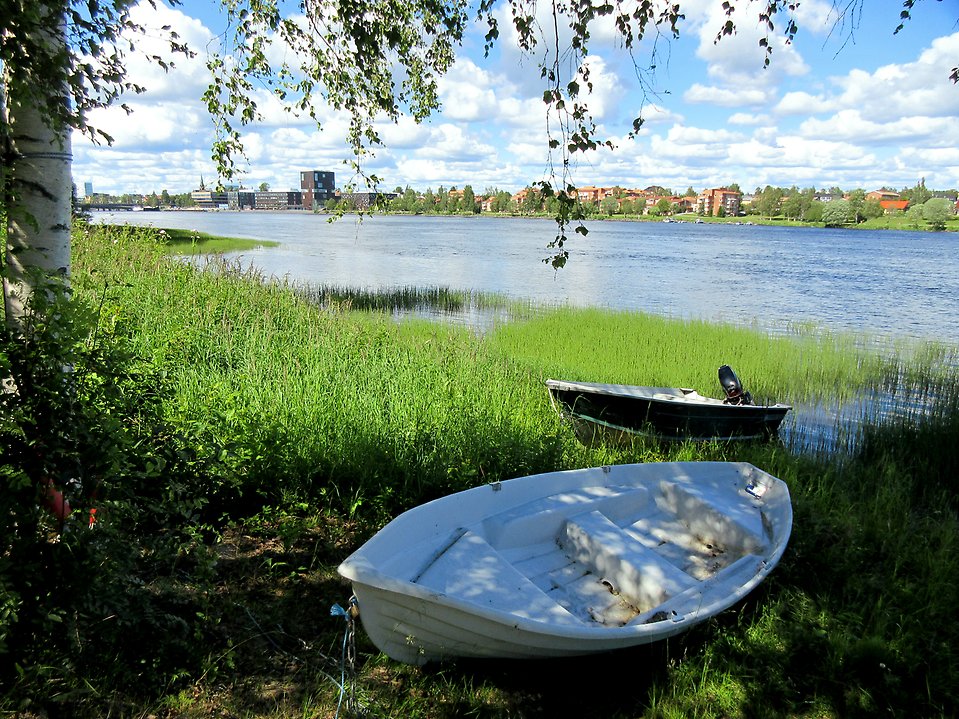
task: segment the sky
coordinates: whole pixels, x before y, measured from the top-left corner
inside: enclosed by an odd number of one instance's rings
[[[779,17],[770,65],[764,68],[759,39],[765,34],[747,0],[738,3],[736,35],[713,42],[725,19],[719,0],[683,0],[679,39],[657,39],[654,74],[641,83],[631,61],[606,25],[593,29],[589,60],[594,91],[589,101],[599,136],[616,146],[579,157],[571,172],[574,184],[641,188],[656,184],[680,193],[737,183],[745,193],[764,186],[866,189],[914,187],[921,179],[930,190],[959,188],[959,87],[948,80],[951,69],[959,64],[959,13],[955,0],[921,0],[898,35],[900,2],[864,0],[853,18],[840,18],[834,5],[847,6],[847,0],[802,0],[796,15],[799,31],[793,44],[785,45]],[[382,120],[377,126],[385,143],[363,167],[380,177],[382,190],[410,186],[417,190],[471,186],[478,195],[490,188],[514,192],[548,176],[550,164],[546,111],[536,58],[519,54],[511,32],[507,4],[498,3],[501,36],[490,57],[483,57],[483,26],[475,25],[460,47],[455,64],[438,85],[442,108],[420,125],[405,117],[395,124]],[[139,53],[128,57],[130,78],[148,90],[122,98],[133,114],[116,107],[94,111],[89,120],[114,138],[112,145],[96,144],[76,133],[73,139],[73,178],[81,193],[88,181],[98,193],[186,192],[218,181],[210,150],[215,133],[201,97],[210,79],[204,61],[227,27],[216,0],[188,0],[180,7],[141,2],[133,16],[145,25],[172,27],[198,54],[193,60],[178,59],[169,73],[143,58],[160,47],[150,35],[136,40]],[[339,188],[353,180],[344,116],[328,107],[315,108],[323,126],[292,116],[268,100],[261,103],[265,120],[243,130],[247,159],[239,161],[245,188],[267,183],[275,190],[298,188],[300,170],[333,170]],[[633,52],[641,68],[652,63],[653,45],[646,39]],[[646,120],[636,138],[628,137],[634,117]]]

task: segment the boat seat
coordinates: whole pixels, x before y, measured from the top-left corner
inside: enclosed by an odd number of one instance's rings
[[[696,585],[697,580],[661,556],[654,550],[642,544],[600,512],[594,511],[572,516],[566,523],[559,542],[571,558],[584,566],[639,611],[643,612]]]
[[[483,607],[555,625],[582,626],[583,622],[561,606],[515,568],[481,536],[471,531],[465,531],[460,537],[430,563],[414,581],[418,584],[453,598],[461,599]]]
[[[745,595],[743,588],[749,580],[755,576],[764,562],[763,558],[749,553],[723,569],[713,577],[671,597],[661,605],[652,607],[632,618],[627,624],[632,626],[661,621],[683,621],[704,611],[709,613],[713,609],[712,605],[716,602],[732,603],[730,597],[738,598]]]
[[[498,550],[507,550],[513,547],[524,546],[535,542],[534,536],[544,541],[553,541],[574,507],[581,511],[586,507],[614,518],[635,514],[651,503],[649,490],[645,487],[591,487],[552,495],[529,502],[483,520],[483,533],[491,545]]]
[[[719,507],[707,500],[701,491],[692,484],[665,482],[660,487],[661,491],[655,501],[659,508],[680,520],[689,527],[690,532],[699,537],[702,542],[723,546],[737,554],[763,554],[768,544],[761,510],[736,496],[727,504]]]

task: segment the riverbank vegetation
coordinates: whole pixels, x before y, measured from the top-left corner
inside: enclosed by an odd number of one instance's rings
[[[628,189],[620,187],[583,187],[575,204],[575,217],[580,220],[601,219],[648,221],[745,222],[772,225],[942,231],[959,229],[959,218],[956,214],[958,193],[955,189],[934,193],[920,181],[914,188],[868,193],[862,189],[844,191],[840,188],[757,187],[752,195],[744,195],[736,183],[729,186],[731,192],[740,193],[739,213],[727,215],[725,206],[718,207],[718,214],[706,213],[698,204],[698,194],[691,186],[681,195],[663,187]],[[516,194],[490,187],[478,195],[469,184],[461,190],[440,186],[435,193],[431,187],[422,193],[410,187],[396,187],[392,193],[378,195],[377,211],[404,214],[451,215],[490,214],[494,215],[555,218],[560,209],[560,200],[550,193],[531,185]],[[334,199],[328,201],[325,209],[330,212],[355,210],[351,199]]]
[[[395,315],[397,307],[450,298],[441,290],[365,302],[331,287],[311,295],[219,260],[197,267],[166,255],[152,231],[80,226],[74,236],[74,299],[31,326],[27,345],[0,345],[0,365],[24,391],[0,394],[0,474],[6,484],[0,570],[0,709],[32,717],[278,717],[393,716],[811,717],[948,716],[959,712],[959,633],[953,617],[959,598],[959,514],[955,444],[959,423],[955,348],[930,345],[882,348],[801,326],[771,338],[758,330],[595,310],[525,308],[477,333],[465,326]],[[788,482],[796,515],[790,547],[769,579],[739,605],[685,635],[651,646],[591,658],[526,662],[461,662],[416,669],[387,660],[357,628],[355,665],[341,664],[345,622],[329,610],[350,596],[335,566],[391,517],[418,503],[481,483],[561,468],[674,459],[748,460]],[[550,405],[542,382],[548,375],[713,389],[717,365],[729,362],[756,396],[802,404],[879,391],[923,399],[857,425],[854,442],[828,453],[787,443],[581,445]],[[50,479],[74,504],[63,526],[42,505],[38,476]],[[353,689],[340,706],[342,678]]]
[[[180,255],[208,254],[244,251],[256,248],[278,246],[279,242],[255,239],[216,236],[194,230],[187,230],[166,228],[156,230],[157,241],[166,248],[168,252]]]

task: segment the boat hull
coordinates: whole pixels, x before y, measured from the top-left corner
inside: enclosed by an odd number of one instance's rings
[[[776,435],[781,424],[791,407],[783,404],[769,405],[733,405],[699,395],[693,391],[683,389],[583,383],[547,380],[546,384],[553,403],[561,413],[575,420],[580,438],[591,437],[598,433],[638,434],[669,439],[711,440],[768,438]]]
[[[624,465],[535,475],[467,490],[414,508],[393,520],[339,567],[340,574],[351,581],[363,627],[375,645],[393,659],[414,665],[455,657],[515,659],[576,656],[655,642],[685,631],[735,603],[762,581],[778,562],[790,535],[792,516],[788,490],[783,482],[746,463],[695,462]],[[662,518],[672,511],[684,517],[682,532]],[[689,547],[697,542],[710,549]]]

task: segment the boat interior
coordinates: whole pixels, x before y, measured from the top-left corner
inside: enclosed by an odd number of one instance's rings
[[[749,502],[730,502],[728,506],[716,506],[716,498],[692,484],[663,481],[654,486],[591,486],[538,499],[454,531],[421,566],[407,568],[409,578],[421,586],[492,609],[558,625],[616,627],[669,620],[681,621],[709,602],[710,593],[729,595],[730,587],[741,585],[759,570],[772,540],[771,526],[763,513]]]

